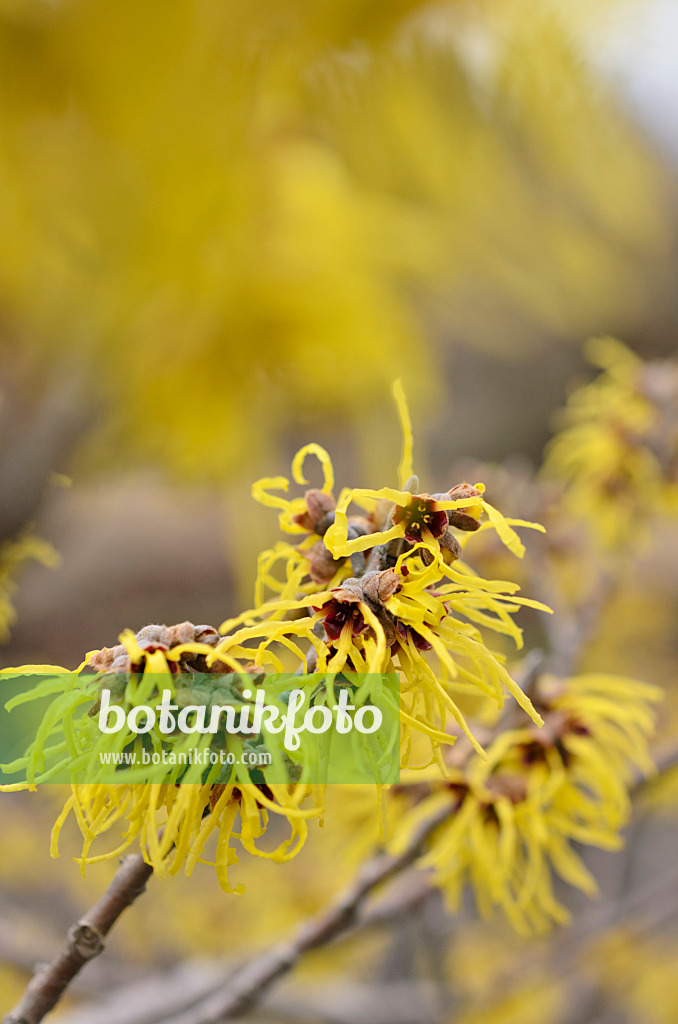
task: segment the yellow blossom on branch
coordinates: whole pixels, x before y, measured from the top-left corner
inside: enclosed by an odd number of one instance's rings
[[[72,784],[71,793],[53,828],[51,850],[58,857],[58,839],[64,823],[72,814],[83,837],[80,866],[117,857],[138,840],[150,865],[160,874],[176,874],[182,867],[188,875],[204,856],[207,839],[216,834],[215,870],[221,887],[231,892],[227,869],[237,861],[235,838],[248,853],[282,862],[294,856],[307,838],[307,820],[323,813],[322,787],[304,782],[259,781],[241,761],[236,761],[222,783],[223,769],[218,761],[208,773],[162,761],[145,772],[151,781],[110,782],[110,772],[102,774],[106,781]],[[114,739],[98,731],[94,720],[77,714],[86,705],[96,712],[104,685],[125,709],[148,705],[166,688],[180,708],[206,699],[208,703],[247,703],[244,688],[249,680],[254,687],[262,677],[261,666],[277,660],[267,642],[257,651],[241,648],[242,632],[215,658],[220,636],[214,628],[184,622],[171,627],[151,626],[121,634],[119,645],[90,653],[74,672],[45,665],[2,671],[5,676],[30,671],[50,677],[10,702],[10,706],[47,696],[54,696],[27,756],[7,769],[23,768],[27,781],[0,787],[11,790],[32,788],[63,770],[81,769],[85,778],[96,777],[101,752],[122,752],[140,740],[128,724]],[[197,733],[180,736],[175,748],[185,757],[176,763],[194,765],[193,754],[208,749],[210,737]],[[257,845],[272,817],[283,817],[289,822],[289,835],[272,848]],[[119,831],[126,824],[112,849],[91,852],[93,844],[107,833]],[[192,690],[177,689],[182,679],[196,678]],[[234,654],[243,652],[247,660],[238,661]],[[216,689],[210,690],[210,672]]]
[[[296,537],[297,543],[281,542],[261,554],[256,590],[259,616],[267,617],[283,606],[298,613],[304,605],[322,621],[323,633],[305,617],[299,622],[319,635],[326,645],[316,652],[319,667],[337,671],[400,672],[401,680],[402,763],[410,763],[413,731],[426,735],[432,759],[444,770],[439,748],[453,743],[461,730],[482,755],[482,751],[458,703],[459,695],[483,696],[501,708],[506,690],[537,724],[541,719],[503,664],[504,658],[485,644],[483,628],[511,637],[520,648],[523,634],[511,617],[523,606],[549,611],[543,604],[516,596],[517,583],[479,578],[461,559],[461,538],[479,531],[483,516],[512,554],[522,556],[525,549],[513,526],[544,529],[520,519],[508,520],[485,499],[484,485],[461,483],[442,493],[418,493],[418,480],[412,473],[413,444],[411,423],[402,385],[398,381],[393,387],[402,433],[402,455],[398,473],[401,488],[343,489],[337,502],[333,497],[334,473],[328,452],[316,445],[307,445],[293,458],[292,477],[299,484],[305,484],[301,466],[309,453],[320,460],[324,482],[321,490],[307,490],[303,498],[288,498],[289,481],[286,477],[264,478],[252,487],[254,499],[278,510],[281,530]]]
[[[663,514],[678,515],[678,364],[674,361],[644,363],[626,346],[611,337],[590,341],[587,349],[590,359],[601,371],[594,381],[574,391],[560,417],[561,429],[547,449],[544,471],[546,478],[556,478],[565,484],[564,511],[576,521],[582,519],[589,523],[596,538],[609,551],[623,549],[632,539],[645,536],[652,517]]]
[[[403,785],[391,791],[390,819],[394,834],[389,847],[397,854],[422,819],[449,804],[450,816],[435,832],[420,864],[432,869],[435,883],[442,889],[452,909],[458,908],[466,884],[472,888],[480,914],[487,916],[499,908],[519,932],[545,931],[551,924],[568,922],[569,913],[553,892],[553,875],[593,896],[598,886],[572,843],[615,849],[623,845],[619,833],[631,814],[628,787],[634,768],[651,772],[647,741],[654,727],[651,705],[662,698],[661,689],[616,676],[586,675],[564,681],[544,680],[539,702],[546,723],[542,731],[529,727],[503,730],[488,747],[485,760],[472,753],[463,767],[452,768],[447,782],[421,780],[420,787]]]

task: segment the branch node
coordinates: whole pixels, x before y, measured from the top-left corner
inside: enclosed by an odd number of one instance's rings
[[[104,943],[102,935],[93,927],[84,922],[80,921],[71,927],[68,934],[69,940],[75,952],[85,961],[92,959],[102,953],[104,949]]]

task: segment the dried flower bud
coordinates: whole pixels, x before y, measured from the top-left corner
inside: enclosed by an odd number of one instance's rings
[[[335,559],[327,548],[323,540],[321,538],[309,552],[309,574],[314,583],[322,585],[328,583],[334,576],[337,570],[343,563],[344,559]]]
[[[129,656],[125,650],[125,653],[118,656],[111,664],[108,670],[111,673],[127,673],[130,669],[130,661]]]
[[[195,641],[201,643],[207,644],[211,646],[215,646],[221,638],[219,632],[213,627],[209,625],[197,625],[195,628]]]
[[[482,511],[482,504],[480,503],[461,509],[452,509],[447,511],[447,517],[450,525],[458,529],[466,531],[474,531],[479,528]],[[450,489],[445,497],[455,500],[481,496],[481,490],[465,482]]]
[[[168,649],[171,645],[170,633],[167,627],[163,625],[153,624],[144,627],[137,632],[136,639],[140,647],[145,648],[151,646],[158,645]]]
[[[127,657],[127,652],[125,646],[120,644],[110,648],[104,648],[100,651],[93,654],[90,658],[88,662],[84,667],[83,672],[88,673],[109,672],[114,661],[122,656]]]
[[[401,579],[391,568],[383,571],[372,571],[365,574],[361,581],[364,595],[372,602],[382,605],[395,593],[401,588]]]
[[[196,628],[190,621],[186,621],[174,625],[168,628],[169,646],[173,647],[180,644],[193,643],[196,638]]]
[[[340,586],[332,590],[336,600],[350,602],[358,602],[364,599],[362,580],[354,577],[352,577],[343,581]]]
[[[293,517],[293,521],[310,532],[319,532],[324,533],[332,521],[331,514],[335,511],[336,501],[332,495],[316,489],[311,489],[305,493],[306,511]],[[318,530],[321,523],[325,527]]]
[[[439,543],[441,548],[445,565],[460,558],[462,554],[462,550],[459,543],[451,532],[448,529],[439,539]]]

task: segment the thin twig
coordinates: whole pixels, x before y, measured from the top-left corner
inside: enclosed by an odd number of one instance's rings
[[[95,905],[70,929],[66,943],[52,962],[36,971],[19,1003],[4,1019],[4,1024],[38,1024],[57,1004],[70,982],[89,961],[103,952],[107,934],[125,909],[132,904],[144,890],[153,868],[145,862],[140,853],[125,858],[107,890]]]
[[[215,1024],[238,1016],[254,1005],[275,981],[290,971],[306,952],[325,945],[347,931],[357,920],[368,896],[378,887],[409,866],[416,860],[429,837],[454,811],[454,804],[451,800],[449,806],[440,809],[418,827],[403,850],[396,856],[381,854],[365,864],[351,884],[329,908],[318,916],[303,924],[290,941],[284,941],[243,967],[233,975],[214,993],[205,1000],[178,1016],[168,1019],[167,1024]]]
[[[66,1016],[62,1024],[123,1024],[154,1024],[166,1020],[169,1012],[180,1013],[224,987],[224,979],[237,970],[237,965],[226,960],[186,959],[164,971],[146,975],[142,980],[136,979],[128,984],[119,986],[94,1000],[89,1000]],[[384,897],[361,908],[353,924],[342,934],[344,938],[355,930],[378,929],[391,925],[396,921],[410,916],[424,905],[439,899],[440,891],[430,885],[427,874],[412,867],[409,872],[400,876],[398,885],[392,887]],[[268,1001],[267,1010],[272,1013],[279,1006]]]
[[[425,881],[393,900],[384,901],[371,908],[365,908],[365,900],[376,887],[408,867],[415,861],[427,839],[453,812],[452,804],[425,821],[413,836],[406,849],[395,859],[383,855],[368,863],[356,880],[331,908],[313,920],[303,925],[291,941],[279,944],[234,973],[214,992],[188,1010],[168,1020],[165,1024],[216,1024],[238,1016],[256,1004],[274,982],[291,970],[305,953],[328,943],[356,927],[363,928],[388,917],[389,911],[397,915],[403,908],[418,905],[432,890]],[[664,772],[678,765],[678,744],[660,749],[655,759],[657,775],[646,776],[636,775],[632,785],[632,792],[637,793]],[[606,909],[601,922],[599,907],[585,918],[588,927],[601,928],[610,912]],[[537,658],[527,664],[530,670],[536,669]],[[629,901],[624,900],[623,911],[627,911]]]
[[[303,925],[292,941],[280,944],[228,977],[227,981],[215,988],[212,979],[199,1003],[179,1016],[169,1020],[166,1024],[213,1024],[237,1016],[253,1005],[275,980],[287,973],[307,951],[324,945],[355,928],[364,928],[380,924],[418,905],[435,892],[424,877],[396,895],[372,906],[365,906],[367,897],[379,886],[410,866],[417,858],[425,842],[452,812],[453,805],[442,809],[422,824],[405,849],[396,858],[383,854],[368,863],[358,877],[332,907],[313,920]],[[52,965],[36,975],[22,1001],[6,1019],[3,1024],[32,1024],[41,1020],[56,1004],[69,983],[87,961],[103,951],[103,941],[86,946],[94,951],[86,955],[80,945],[82,938],[74,939],[75,933],[84,928],[86,934],[96,931],[102,940],[125,908],[142,892],[152,869],[138,855],[126,858],[107,892],[91,911],[72,929],[67,945]],[[646,776],[638,773],[631,786],[632,793],[636,793],[666,771],[678,766],[678,743],[662,748],[654,758],[657,768],[657,775]],[[583,921],[597,920],[600,907]]]
[[[603,614],[617,590],[619,580],[616,576],[601,569],[597,580],[586,597],[581,602],[576,610],[568,610],[553,586],[548,587],[544,573],[535,584],[535,592],[540,592],[542,600],[553,608],[554,615],[545,617],[544,627],[546,631],[549,649],[544,668],[549,672],[564,678],[576,671],[579,660],[588,647]]]

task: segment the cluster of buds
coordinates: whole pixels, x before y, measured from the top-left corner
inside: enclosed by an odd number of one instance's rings
[[[309,489],[304,496],[305,510],[291,517],[294,524],[311,534],[317,535],[319,539],[309,550],[307,554],[309,562],[309,576],[314,583],[323,585],[330,581],[346,560],[334,558],[322,539],[330,526],[334,523],[335,517],[336,501],[333,495],[317,489]],[[371,529],[369,518],[354,516],[349,519],[348,535],[350,539],[367,534]],[[359,569],[363,566],[364,560],[361,556],[357,563]]]
[[[92,654],[82,669],[83,675],[94,674],[100,676],[102,686],[109,689],[114,699],[122,699],[125,693],[129,676],[143,672],[145,666],[150,669],[150,657],[161,654],[157,666],[170,671],[175,678],[185,674],[188,679],[196,672],[204,679],[203,692],[197,687],[178,688],[175,697],[179,707],[202,703],[209,707],[214,704],[243,700],[239,691],[244,687],[243,676],[247,676],[247,685],[259,685],[264,677],[261,667],[249,662],[243,665],[240,672],[235,673],[223,662],[217,659],[208,661],[204,652],[190,650],[190,645],[199,644],[214,648],[222,638],[218,631],[210,625],[195,625],[188,621],[173,625],[149,624],[133,635],[129,633],[126,643],[104,648]],[[98,714],[100,703],[98,699],[89,711],[90,717]],[[215,677],[213,686],[205,680],[208,674]],[[188,644],[189,649],[172,653]],[[212,692],[216,687],[228,692]]]
[[[146,655],[158,652],[166,653],[177,646],[198,643],[215,647],[221,638],[219,632],[210,625],[195,625],[188,620],[171,626],[152,624],[143,627],[134,636],[133,650],[141,653],[132,653],[126,644],[120,643],[112,647],[106,647],[91,655],[83,669],[85,673],[123,674],[138,672],[142,667],[141,659]],[[203,655],[186,652],[179,661],[168,662],[174,672],[209,671],[223,671],[223,666],[217,662],[208,667]]]

